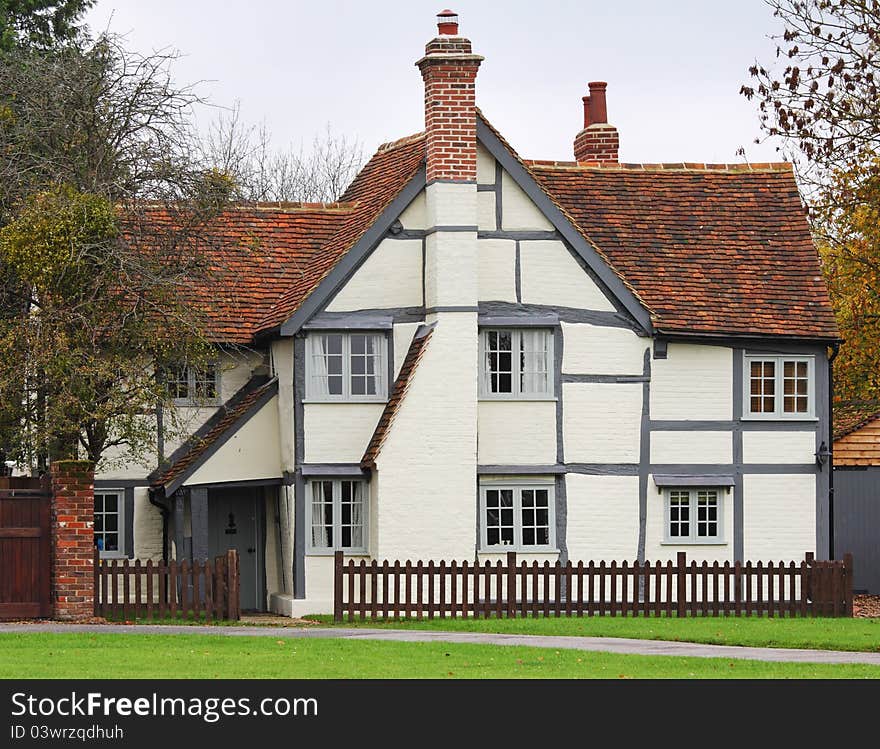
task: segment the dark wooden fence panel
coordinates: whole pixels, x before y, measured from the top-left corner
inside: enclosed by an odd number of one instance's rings
[[[4,477],[0,479],[0,620],[47,617],[51,615],[50,568],[50,496],[48,484],[40,479]]]
[[[475,564],[451,562],[354,562],[337,551],[334,567],[334,617],[336,621],[386,617],[472,616],[476,618],[530,616],[739,616],[758,615],[772,617],[815,616],[852,616],[853,560],[848,553],[842,561],[816,561],[810,553],[800,565],[793,563],[688,563],[685,552],[678,553],[676,562],[619,562],[518,563],[515,552],[508,553],[505,562]]]
[[[135,560],[100,559],[96,550],[94,563],[95,577],[95,615],[104,617],[141,618],[197,618],[231,620],[240,620],[239,579],[239,560],[237,551],[230,550],[225,554],[209,560],[159,562]]]

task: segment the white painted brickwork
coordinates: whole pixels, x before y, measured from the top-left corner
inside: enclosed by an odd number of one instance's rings
[[[327,307],[328,312],[368,309],[419,306],[422,301],[422,240],[384,239]]]
[[[413,336],[421,323],[401,323],[393,326],[394,364],[394,377],[396,379],[411,344]],[[393,386],[393,382],[389,387],[389,396]]]
[[[426,188],[427,209],[426,214],[427,228],[449,226],[476,226],[476,197],[477,192],[475,184],[459,183],[434,183]]]
[[[806,551],[815,551],[816,539],[816,475],[793,474],[789,475],[744,475],[744,559],[754,561],[802,561]]]
[[[399,219],[404,228],[408,230],[423,230],[427,228],[427,212],[425,191],[423,190],[418,194],[400,216]]]
[[[279,390],[277,399],[279,424],[280,431],[279,442],[282,470],[292,472],[295,468],[295,449],[294,442],[295,426],[294,422],[293,355],[293,338],[285,338],[273,342],[272,346],[274,374],[278,379]]]
[[[632,560],[637,557],[639,520],[638,478],[633,476],[597,476],[574,474],[566,474],[568,528],[567,539],[569,559],[573,561]]]
[[[743,455],[744,463],[767,464],[811,464],[815,463],[816,441],[815,432],[810,431],[786,432],[780,432],[744,431],[743,436]]]
[[[723,464],[732,462],[733,438],[731,432],[655,432],[651,434],[650,458],[652,463],[667,464]]]
[[[362,457],[384,408],[384,403],[305,403],[304,408],[305,463],[359,463]]]
[[[562,323],[564,346],[562,371],[566,374],[599,374],[642,375],[644,351],[650,346],[645,339],[626,329],[594,326],[589,324],[576,324]]]
[[[437,232],[428,236],[426,242],[426,302],[428,307],[449,306],[475,306],[478,292],[478,265],[476,247],[477,242],[475,233],[465,232]]]
[[[495,231],[497,226],[496,217],[496,203],[495,192],[477,192],[478,224],[478,228],[482,231]]]
[[[502,226],[504,230],[512,231],[523,230],[535,230],[550,231],[555,228],[520,187],[519,187],[505,171],[502,177]]]
[[[479,301],[499,301],[516,302],[515,258],[516,252],[516,245],[514,241],[498,239],[485,239],[477,241],[477,249],[479,256]]]
[[[562,242],[553,240],[521,241],[522,302],[528,304],[538,304],[604,311],[614,311],[614,307],[571,255]]]
[[[143,560],[153,559],[157,561],[162,559],[162,516],[159,509],[149,503],[149,491],[147,487],[135,487],[134,492],[134,510],[133,525],[134,557]]]
[[[282,474],[277,396],[275,396],[252,417],[187,479],[184,485],[191,485],[273,478],[281,478]]]
[[[496,164],[495,160],[487,150],[478,144],[477,151],[477,180],[478,184],[495,184],[495,174]]]
[[[690,344],[679,344],[671,343],[668,347],[668,359],[652,360],[651,407],[651,418],[659,420],[731,420],[733,408],[732,401],[732,350],[728,348]]]
[[[556,403],[552,401],[480,401],[478,410],[479,430],[479,465],[527,464],[546,465],[556,463]]]
[[[642,388],[641,384],[603,384],[565,383],[563,387],[564,447],[566,461],[578,463],[637,463],[639,458]]]

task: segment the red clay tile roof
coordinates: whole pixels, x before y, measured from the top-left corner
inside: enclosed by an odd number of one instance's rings
[[[414,374],[427,348],[433,328],[429,326],[421,326],[415,334],[394,385],[392,394],[384,409],[360,464],[362,468],[373,468],[383,445],[390,431],[393,422],[407,393]]]
[[[168,463],[149,476],[152,487],[167,487],[194,470],[200,463],[200,459],[223,437],[231,436],[246,420],[264,397],[271,398],[277,392],[278,382],[277,378],[266,381],[266,376],[259,376],[254,378],[239,390],[227,403],[220,407],[200,429],[170,457]]]
[[[880,417],[880,401],[869,401],[865,402],[854,402],[834,404],[833,420],[834,434],[832,438],[836,441],[854,432]]]
[[[788,164],[726,165],[686,164],[649,165],[536,162],[524,162],[541,187],[571,216],[581,233],[593,242],[649,308],[659,332],[747,335],[776,335],[836,339],[838,332],[794,176]]]
[[[331,238],[323,245],[320,253],[316,254],[305,273],[291,285],[262,318],[257,332],[273,329],[284,323],[298,308],[336,264],[367,230],[399,192],[415,175],[425,158],[425,135],[421,133],[382,146],[362,170],[340,199],[344,202],[353,205],[353,210]]]

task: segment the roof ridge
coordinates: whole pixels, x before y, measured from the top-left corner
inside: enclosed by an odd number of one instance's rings
[[[648,171],[723,172],[747,173],[760,172],[793,172],[793,165],[789,162],[726,163],[680,162],[646,163],[584,161],[563,161],[528,159],[523,159],[523,163],[532,168],[541,169],[560,169],[583,170],[591,169],[609,171]]]
[[[230,210],[236,211],[255,210],[259,211],[306,212],[324,212],[345,213],[354,210],[357,206],[357,201],[312,202],[297,201],[231,201],[223,206],[218,215]],[[142,207],[163,209],[180,207],[185,204],[181,202],[173,203],[157,200],[143,200],[136,203]]]
[[[392,141],[380,144],[377,149],[376,153],[384,153],[411,144],[426,137],[426,131],[420,131],[420,132]]]

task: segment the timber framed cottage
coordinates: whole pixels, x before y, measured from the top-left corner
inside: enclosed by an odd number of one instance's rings
[[[683,549],[696,561],[825,558],[829,547],[829,469],[822,458],[829,435],[829,356],[839,338],[792,170],[788,164],[627,164],[618,162],[618,132],[607,120],[605,83],[591,82],[571,162],[524,161],[476,107],[476,79],[482,60],[459,33],[457,16],[445,10],[418,66],[424,81],[426,131],[380,147],[336,205],[273,204],[230,208],[216,222],[224,247],[214,258],[230,280],[210,312],[219,363],[212,372],[180,370],[174,405],[192,426],[193,436],[176,445],[157,427],[160,463],[147,469],[133,464],[98,473],[96,533],[106,556],[204,558],[234,546],[241,554],[242,607],[294,614],[332,611],[333,552],[358,559],[491,560],[513,549],[525,560],[673,559]]]

